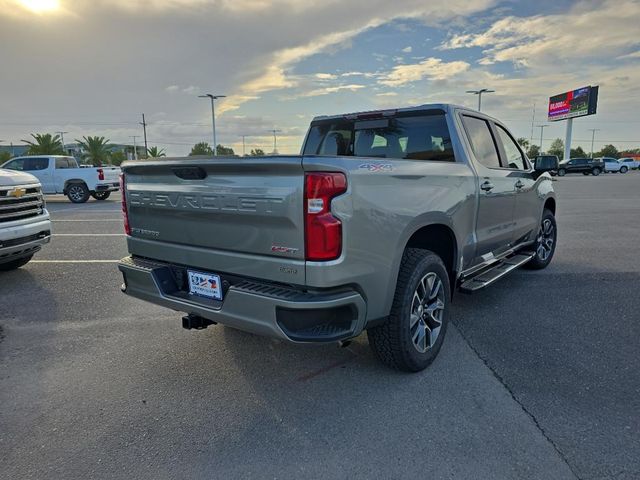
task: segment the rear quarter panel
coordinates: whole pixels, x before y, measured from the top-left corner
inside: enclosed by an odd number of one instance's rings
[[[343,250],[340,258],[331,262],[306,262],[306,282],[308,286],[321,287],[336,285],[351,285],[360,290],[367,300],[367,319],[372,320],[388,315],[394,294],[400,262],[405,247],[412,234],[424,226],[435,224],[446,224],[456,233],[457,249],[460,255],[474,249],[474,228],[476,208],[476,181],[474,173],[466,163],[351,157],[335,157],[305,156],[302,163],[306,171],[342,171],[348,175],[348,192],[332,201],[332,212],[343,221]]]

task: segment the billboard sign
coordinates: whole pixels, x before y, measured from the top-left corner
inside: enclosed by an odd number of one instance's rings
[[[598,86],[587,86],[578,89],[550,97],[549,101],[548,116],[548,121],[556,121],[571,118],[595,114],[597,108],[598,90]]]

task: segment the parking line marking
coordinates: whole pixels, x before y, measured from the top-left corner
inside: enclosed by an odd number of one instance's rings
[[[54,263],[70,263],[68,264],[75,263],[118,263],[120,260],[33,260],[29,263],[45,263],[49,264]]]
[[[125,234],[121,234],[107,233],[103,234],[91,233],[82,233],[60,234],[55,234],[55,233],[51,235],[54,236],[76,237],[88,237],[99,236],[99,237],[106,236],[126,236]]]

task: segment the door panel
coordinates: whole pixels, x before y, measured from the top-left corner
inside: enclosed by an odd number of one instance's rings
[[[497,144],[494,133],[486,120],[471,116],[463,115],[463,124],[465,128],[478,178],[479,197],[476,224],[477,247],[475,263],[489,259],[491,255],[496,256],[510,248],[513,235],[513,219],[516,199],[515,182],[509,175],[510,171],[501,168]]]

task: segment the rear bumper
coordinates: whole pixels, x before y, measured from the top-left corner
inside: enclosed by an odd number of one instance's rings
[[[366,304],[360,293],[349,289],[311,292],[229,276],[221,275],[224,294],[223,302],[190,295],[181,284],[185,267],[134,257],[126,257],[118,264],[124,278],[123,292],[131,296],[181,312],[197,315],[221,324],[260,335],[273,337],[292,342],[317,343],[333,342],[357,336],[364,328],[366,313]]]
[[[95,192],[118,191],[119,189],[119,183],[112,183],[100,184],[96,185]]]

